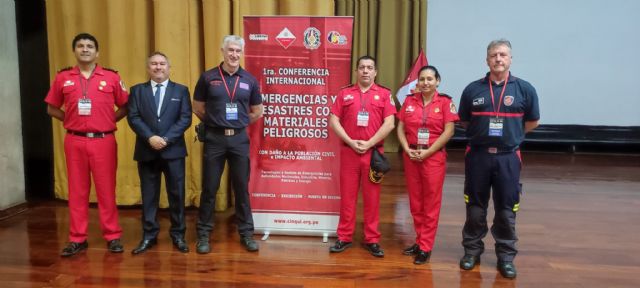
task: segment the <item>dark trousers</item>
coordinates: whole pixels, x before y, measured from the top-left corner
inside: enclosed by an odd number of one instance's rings
[[[487,219],[488,202],[493,189],[493,202],[495,213],[491,232],[495,240],[495,251],[499,261],[513,261],[517,252],[516,246],[517,238],[515,229],[516,213],[519,208],[521,190],[520,177],[521,163],[519,151],[496,153],[488,153],[487,149],[478,149],[470,148],[465,157],[465,186],[464,190],[466,206],[466,221],[462,233],[465,253],[478,256],[484,252],[484,244],[482,240],[488,232]]]
[[[230,171],[231,183],[234,191],[235,199],[235,214],[236,222],[239,234],[244,237],[248,237],[253,236],[254,228],[254,224],[250,204],[248,189],[248,184],[250,172],[249,143],[249,139],[245,129],[233,136],[227,136],[212,132],[208,127],[204,146],[203,161],[202,189],[197,226],[198,237],[208,237],[214,226],[213,220],[217,190],[219,189],[221,177],[224,170],[225,161],[228,161]]]
[[[158,159],[150,161],[138,161],[138,169],[141,185],[143,212],[142,216],[143,230],[143,239],[156,239],[159,232],[159,224],[156,218],[159,205],[161,178],[162,174],[165,174],[166,189],[168,197],[171,224],[170,235],[172,239],[183,239],[186,228],[184,215],[185,197],[185,158],[179,158],[175,159]]]

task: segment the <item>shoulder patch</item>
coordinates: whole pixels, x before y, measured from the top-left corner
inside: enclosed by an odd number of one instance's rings
[[[105,70],[113,72],[117,74],[118,72],[118,71],[111,68],[106,67],[102,67],[103,70]]]
[[[447,94],[443,93],[439,93],[439,96],[445,97],[451,99],[453,98]]]
[[[71,66],[70,66],[63,68],[57,71],[58,73],[61,72],[70,70],[74,67]]]

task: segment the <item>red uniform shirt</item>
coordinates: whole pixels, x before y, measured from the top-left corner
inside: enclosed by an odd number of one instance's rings
[[[421,94],[417,93],[407,97],[398,115],[399,121],[403,122],[405,126],[405,136],[409,144],[417,144],[418,140],[418,128],[427,128],[429,131],[429,136],[428,145],[433,144],[443,132],[446,123],[460,121],[455,106],[449,97],[443,96],[436,92],[431,102],[425,107],[423,104],[423,99]]]
[[[331,108],[331,113],[335,115],[340,119],[340,123],[350,138],[357,140],[368,140],[377,132],[382,125],[386,117],[396,114],[396,109],[391,97],[389,89],[373,84],[368,91],[362,93],[358,85],[352,85],[340,90],[337,97],[336,101]],[[368,126],[357,126],[357,119],[359,111],[367,111],[369,116]]]
[[[104,69],[97,64],[94,71],[89,79],[85,79],[77,66],[62,71],[57,74],[45,99],[45,102],[55,107],[59,108],[64,105],[65,117],[63,123],[65,129],[81,132],[107,132],[116,130],[116,123],[114,106],[122,107],[128,102],[128,94],[118,74],[109,70]],[[91,100],[91,115],[79,115],[78,103],[83,96],[86,89],[86,98]]]

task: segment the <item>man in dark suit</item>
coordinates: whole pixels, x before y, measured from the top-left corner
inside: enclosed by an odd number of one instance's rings
[[[164,172],[171,217],[170,235],[174,245],[180,252],[187,253],[189,249],[184,238],[186,227],[184,217],[185,187],[185,158],[187,154],[184,136],[184,132],[191,125],[192,111],[189,92],[187,87],[169,80],[169,73],[170,65],[167,56],[160,52],[153,52],[147,61],[147,70],[151,80],[131,87],[128,105],[128,123],[137,135],[135,147],[134,158],[138,163],[138,169],[141,185],[143,211],[142,215],[143,229],[143,237],[138,247],[132,250],[132,254],[140,254],[157,244],[157,237],[159,230],[159,225],[156,219],[159,201],[161,176]]]

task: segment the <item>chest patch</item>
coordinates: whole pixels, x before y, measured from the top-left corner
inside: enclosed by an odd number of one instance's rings
[[[249,90],[249,85],[247,83],[241,82],[239,84],[239,88],[245,90]]]
[[[407,113],[411,113],[415,111],[415,107],[411,105],[408,105],[406,108],[405,112]]]
[[[505,96],[504,101],[505,106],[511,106],[514,102],[514,96]]]
[[[476,98],[474,99],[473,100],[472,105],[475,106],[483,105],[484,103],[484,98]]]

